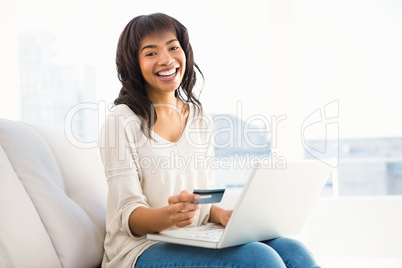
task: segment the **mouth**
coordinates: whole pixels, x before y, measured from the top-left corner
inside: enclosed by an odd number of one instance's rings
[[[173,69],[165,70],[161,71],[156,73],[156,76],[162,79],[165,79],[174,78],[178,72],[178,69],[180,68],[171,68]]]

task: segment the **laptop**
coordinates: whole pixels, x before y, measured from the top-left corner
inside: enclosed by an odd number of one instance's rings
[[[331,173],[332,167],[317,160],[304,160],[285,163],[283,168],[268,168],[258,164],[254,166],[234,208],[233,212],[226,227],[216,224],[210,224],[194,227],[172,229],[158,233],[147,235],[147,239],[193,246],[219,249],[257,241],[261,241],[299,234],[307,218],[310,211]]]

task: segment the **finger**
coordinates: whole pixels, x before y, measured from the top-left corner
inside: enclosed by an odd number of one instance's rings
[[[194,222],[194,218],[192,218],[190,219],[181,221],[176,224],[176,228],[177,227],[181,228],[186,227],[190,225]]]
[[[179,213],[175,214],[172,218],[173,221],[177,227],[183,227],[187,226],[191,224],[195,221],[195,213],[193,212],[182,212],[184,213]]]
[[[188,211],[197,211],[199,208],[198,204],[192,203],[186,203],[180,202],[182,203],[172,204],[171,204],[169,209],[171,214],[183,212]]]
[[[178,197],[178,202],[187,202],[196,201],[200,199],[200,195],[196,194],[188,193],[189,192],[185,193],[182,193],[176,197]]]
[[[186,194],[192,194],[186,190],[182,190],[179,195]]]
[[[200,199],[200,195],[196,194],[192,194],[187,192],[185,193],[184,194],[183,192],[178,195],[171,196],[168,200],[168,203],[171,204],[175,204],[183,202],[187,202],[196,201]]]
[[[169,205],[168,208],[169,218],[174,222],[187,219],[192,217],[198,209],[198,208],[197,204],[189,203],[179,203],[177,204]]]
[[[180,221],[191,219],[191,218],[195,217],[196,214],[195,211],[183,211],[185,212],[181,212],[173,214],[171,216],[172,219],[177,222]]]

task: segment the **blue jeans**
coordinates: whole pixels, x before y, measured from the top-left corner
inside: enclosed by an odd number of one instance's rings
[[[312,255],[302,243],[296,240],[285,238],[279,238],[261,242],[255,242],[237,246],[221,249],[211,249],[194,247],[160,242],[150,247],[139,257],[135,266],[136,268],[147,267],[236,267],[241,268],[259,267],[280,268],[306,268],[319,267],[316,263]]]

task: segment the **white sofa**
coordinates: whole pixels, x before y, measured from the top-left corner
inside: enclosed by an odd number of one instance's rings
[[[38,127],[19,122],[0,119],[0,267],[38,267],[42,268],[49,267],[98,267],[101,263],[103,252],[103,242],[105,234],[105,214],[106,208],[107,186],[102,164],[96,149],[92,150],[76,148],[67,141],[63,132],[48,128]]]

